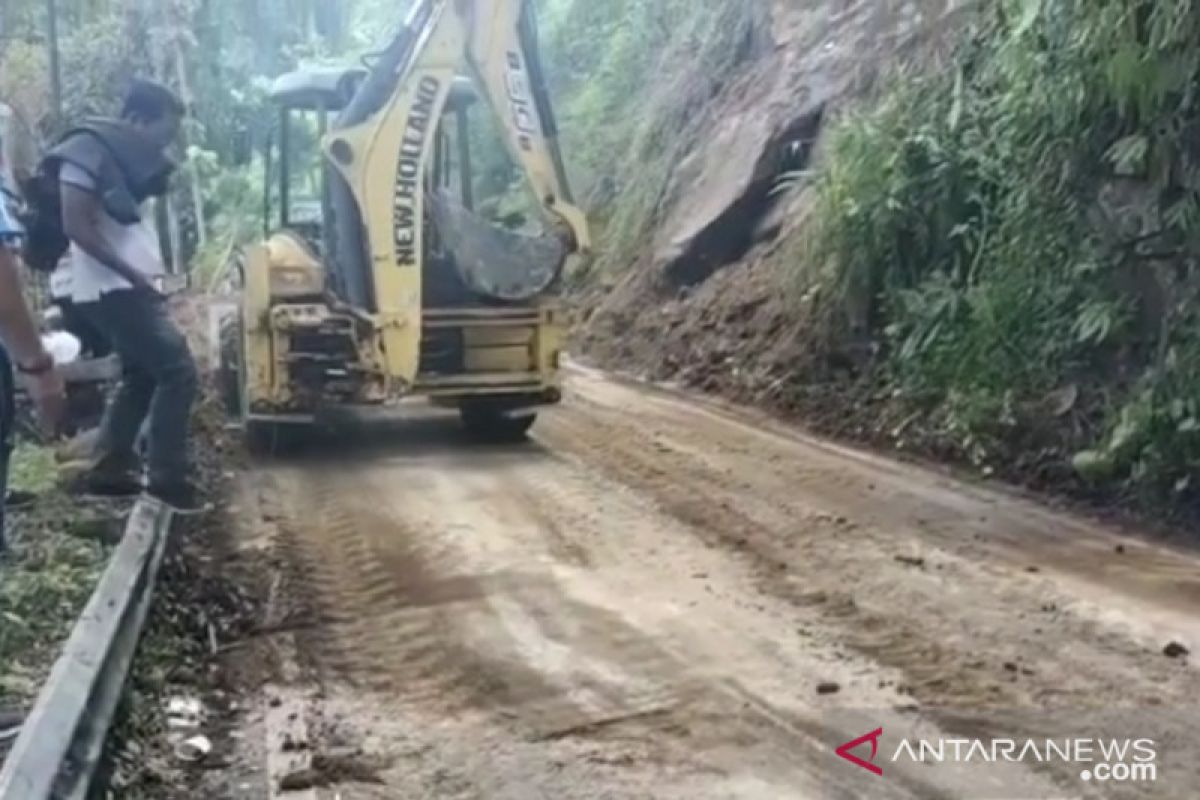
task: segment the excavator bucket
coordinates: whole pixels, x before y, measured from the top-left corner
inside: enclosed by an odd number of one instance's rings
[[[551,287],[561,273],[569,252],[566,243],[553,235],[530,235],[500,227],[476,215],[443,192],[435,192],[430,199],[430,210],[440,241],[451,256],[466,287],[477,294],[490,299],[508,302],[526,301],[538,296]]]

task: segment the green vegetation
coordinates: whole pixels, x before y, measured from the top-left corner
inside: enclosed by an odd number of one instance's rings
[[[951,70],[931,75],[914,68],[896,74],[874,99],[827,127],[815,172],[786,178],[813,194],[812,212],[781,250],[787,282],[824,312],[810,344],[880,353],[870,368],[873,396],[891,396],[940,442],[982,466],[1030,462],[1098,489],[1131,488],[1150,498],[1186,502],[1200,495],[1200,277],[1195,264],[1200,236],[1200,154],[1196,150],[1200,9],[1195,1],[1007,0],[982,6]],[[610,272],[636,264],[672,198],[676,167],[713,123],[713,101],[741,60],[753,55],[754,34],[770,4],[621,1],[604,8],[577,0],[544,0],[543,30],[568,153],[596,225],[600,270]]]
[[[47,140],[62,130],[64,124],[88,115],[114,113],[126,80],[136,75],[164,81],[192,106],[181,151],[183,165],[163,217],[177,266],[200,269],[202,277],[214,273],[238,246],[261,232],[263,161],[261,155],[276,120],[265,99],[274,77],[301,66],[327,62],[349,63],[382,42],[381,31],[394,30],[403,19],[405,3],[362,0],[58,0],[63,86],[62,120],[55,117],[45,36],[47,25],[45,0],[4,0],[0,16],[0,99],[14,106],[24,120]]]
[[[746,57],[765,6],[759,2],[727,2],[723,0],[612,0],[603,4],[576,0],[546,0],[543,21],[545,57],[552,65],[549,77],[558,100],[558,113],[576,184],[584,194],[597,230],[600,269],[624,267],[636,258],[638,248],[659,220],[674,168],[709,123],[706,107],[737,63]]]
[[[1091,482],[1123,481],[1154,493],[1197,496],[1196,464],[1200,464],[1200,279],[1196,264],[1200,234],[1200,166],[1193,142],[1200,113],[1195,87],[1200,79],[1200,8],[1191,0],[1113,0],[1109,2],[1010,0],[992,8],[960,55],[958,72],[927,77],[903,75],[875,106],[842,120],[827,140],[827,155],[816,177],[817,209],[792,262],[802,286],[822,285],[843,335],[871,335],[886,342],[882,373],[910,402],[932,414],[965,451],[984,461],[1019,429],[1038,428],[1037,416],[1083,411],[1083,428],[1068,442],[1081,448],[1074,465]],[[1081,389],[1079,408],[1046,409]]]
[[[23,444],[14,455],[12,488],[41,494],[35,508],[8,515],[11,552],[0,566],[0,707],[20,707],[31,701],[58,654],[58,650],[93,589],[107,558],[107,548],[97,534],[105,525],[81,519],[76,503],[55,489],[56,471],[52,452]]]
[[[259,233],[263,168],[261,153],[276,119],[265,103],[266,89],[277,74],[305,65],[354,62],[379,45],[402,22],[407,4],[377,0],[206,0],[60,0],[65,118],[112,111],[124,80],[135,74],[154,76],[170,85],[193,103],[185,150],[186,162],[171,202],[169,227],[184,262],[206,275],[215,273],[235,247]],[[574,0],[538,0],[544,52],[576,188],[597,216],[602,264],[610,269],[632,260],[641,239],[654,225],[669,190],[673,165],[705,129],[705,107],[733,66],[746,56],[766,2],[730,3],[719,0],[613,0],[604,4]],[[47,137],[60,128],[53,112],[44,42],[45,4],[42,0],[11,0],[0,14],[0,26],[10,38],[0,39],[0,95]],[[494,132],[479,124],[475,136],[493,141],[481,159],[480,199],[494,198],[502,215],[521,185]]]

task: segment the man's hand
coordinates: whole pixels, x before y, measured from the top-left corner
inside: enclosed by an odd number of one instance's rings
[[[57,435],[61,428],[67,409],[67,400],[64,379],[56,367],[33,374],[23,374],[22,377],[27,393],[37,409],[38,417],[45,432],[52,437]]]

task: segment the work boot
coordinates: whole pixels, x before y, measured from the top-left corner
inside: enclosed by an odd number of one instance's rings
[[[84,494],[101,498],[120,498],[138,496],[143,490],[143,484],[140,461],[133,454],[121,455],[103,454],[81,478],[81,489]]]
[[[151,484],[146,491],[146,496],[161,503],[171,509],[175,514],[185,516],[205,513],[212,510],[212,504],[206,502],[201,498],[199,490],[190,481]]]
[[[94,469],[84,475],[81,482],[83,493],[96,497],[105,498],[120,498],[136,496],[143,491],[141,476],[135,470],[122,470]]]

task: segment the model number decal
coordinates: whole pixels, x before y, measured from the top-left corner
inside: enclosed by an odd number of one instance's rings
[[[538,124],[528,77],[519,54],[510,51],[507,55],[507,65],[506,82],[514,126],[517,131],[518,144],[526,153],[532,150],[532,135],[538,131]]]
[[[404,267],[415,265],[417,261],[418,226],[417,213],[418,200],[421,187],[421,168],[427,140],[434,125],[433,114],[441,89],[441,82],[434,76],[425,76],[419,81],[414,102],[408,116],[405,133],[401,145],[394,192],[393,213],[394,245],[397,265]]]

